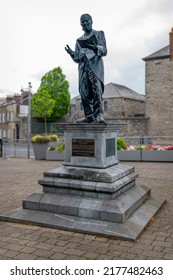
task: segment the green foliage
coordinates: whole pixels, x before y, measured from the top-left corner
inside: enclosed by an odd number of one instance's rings
[[[52,146],[48,148],[49,151],[62,152],[65,150],[65,142],[63,141],[58,147],[56,146]]]
[[[145,150],[147,148],[145,146],[141,145],[137,145],[136,147],[135,145],[135,150]]]
[[[57,147],[57,151],[62,152],[65,150],[65,142],[64,141]]]
[[[35,95],[39,97],[33,97],[32,107],[33,109],[33,116],[43,118],[45,113],[46,115],[47,120],[59,119],[69,112],[68,111],[68,110],[70,103],[69,84],[67,80],[66,81],[66,76],[62,73],[62,68],[58,67],[48,72],[41,78],[41,82],[40,86]],[[46,109],[42,107],[42,109],[37,109],[37,107],[39,107],[44,103],[48,103],[45,105]],[[38,100],[42,100],[40,102],[40,104]]]
[[[34,95],[32,99],[32,112],[34,117],[43,118],[45,122],[45,133],[47,133],[47,123],[46,125],[47,119],[51,117],[53,113],[53,109],[55,105],[55,101],[51,96],[50,94],[45,91],[43,91]]]
[[[124,139],[120,138],[117,138],[117,150],[127,149],[126,148],[126,141],[125,143]]]
[[[42,143],[55,142],[59,140],[58,136],[56,135],[48,135],[50,136],[46,135],[48,136],[36,135],[33,137],[32,136],[31,142],[34,143]]]

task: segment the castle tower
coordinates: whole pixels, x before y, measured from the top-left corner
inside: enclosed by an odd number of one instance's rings
[[[169,45],[142,59],[145,61],[145,71],[146,75],[145,80],[146,106],[146,115],[149,119],[148,124],[148,135],[153,136],[173,136],[173,27],[170,33],[170,37]]]

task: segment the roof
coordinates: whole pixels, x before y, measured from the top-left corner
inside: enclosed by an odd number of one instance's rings
[[[129,88],[125,86],[113,83],[108,83],[110,84],[105,85],[104,94],[104,98],[116,98],[120,97],[130,99],[140,100],[143,101],[145,100],[145,96],[136,92]]]
[[[105,85],[103,98],[123,98],[137,100],[141,101],[145,101],[145,96],[136,92],[129,88],[125,86],[114,83],[109,83]],[[76,100],[80,99],[80,95],[77,96],[71,99],[71,105],[75,105],[76,101]]]
[[[169,45],[159,50],[144,58],[142,59],[145,61],[160,59],[169,58],[170,54],[170,50]]]

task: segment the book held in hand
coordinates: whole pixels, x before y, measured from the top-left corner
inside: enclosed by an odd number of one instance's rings
[[[93,35],[86,39],[78,39],[77,41],[79,44],[81,48],[89,48],[90,50],[91,46],[89,45],[94,45],[93,42],[96,44],[97,44],[97,40],[95,34],[93,34]]]

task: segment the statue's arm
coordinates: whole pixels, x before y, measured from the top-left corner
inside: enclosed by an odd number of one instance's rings
[[[84,54],[83,54],[79,51],[79,47],[78,46],[76,42],[76,44],[75,51],[73,51],[67,44],[65,48],[65,49],[69,55],[70,55],[74,62],[78,63],[84,58]]]
[[[98,31],[97,36],[98,43],[97,48],[97,55],[100,56],[106,56],[107,52],[107,49],[105,36],[103,31]]]

